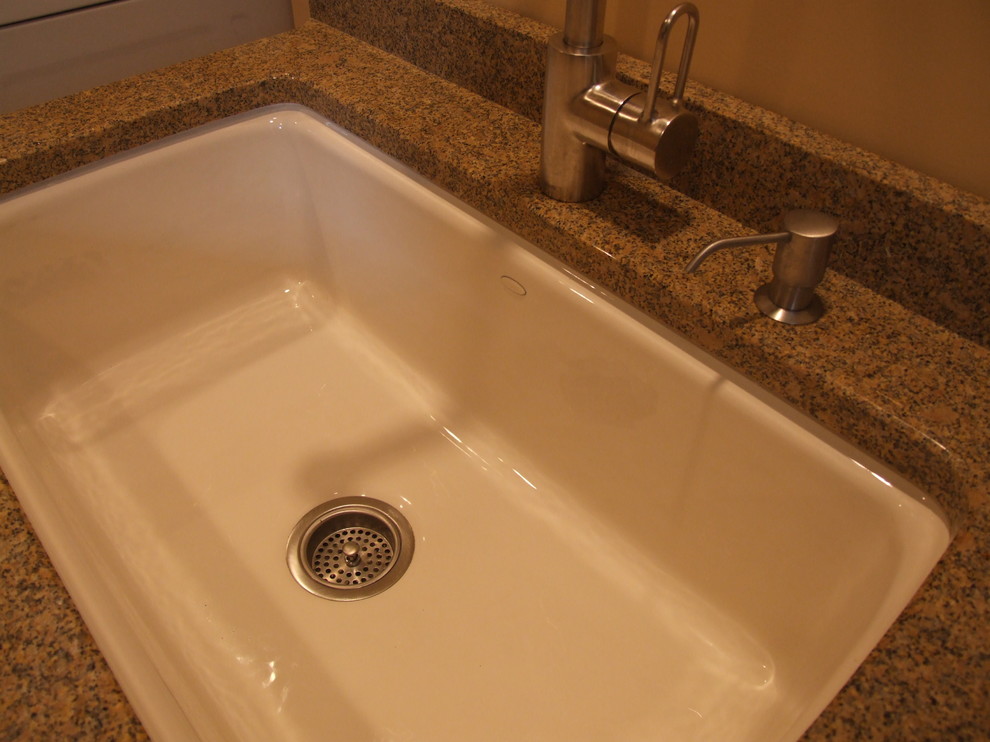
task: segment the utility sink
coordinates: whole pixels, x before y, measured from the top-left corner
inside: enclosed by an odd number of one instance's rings
[[[299,106],[281,106],[252,112],[78,171],[0,202],[0,463],[138,714],[156,740],[303,740],[783,742],[798,739],[864,659],[915,593],[948,544],[949,531],[937,507],[918,490],[654,323],[347,133]],[[378,594],[359,600],[327,600],[300,586],[287,565],[287,543],[303,515],[336,498],[385,502],[409,522],[411,559],[404,575]]]

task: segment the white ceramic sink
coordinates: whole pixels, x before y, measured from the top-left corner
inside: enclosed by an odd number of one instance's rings
[[[8,198],[0,207],[0,463],[140,716],[157,740],[452,740],[785,741],[797,739],[855,670],[910,599],[948,544],[945,521],[919,492],[648,321],[305,109],[283,106],[239,117]],[[377,497],[403,512],[415,532],[415,553],[406,575],[381,595],[355,602],[324,601],[295,584],[285,562],[292,527],[312,507],[338,496]]]

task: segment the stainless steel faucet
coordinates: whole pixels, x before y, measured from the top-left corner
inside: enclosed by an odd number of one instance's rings
[[[713,253],[729,248],[768,244],[778,244],[774,259],[772,280],[757,290],[754,297],[757,307],[766,315],[780,322],[795,325],[808,324],[820,318],[825,312],[824,306],[814,290],[824,277],[833,242],[840,224],[834,217],[817,211],[800,209],[788,212],[784,218],[784,232],[722,239],[708,245],[695,255],[685,269],[687,273],[693,273]]]
[[[699,22],[698,9],[691,3],[680,4],[668,14],[658,33],[649,86],[646,93],[615,78],[616,46],[614,40],[603,33],[606,0],[568,0],[564,30],[549,41],[544,104],[540,185],[546,194],[560,201],[584,201],[595,197],[603,190],[606,152],[651,170],[660,178],[669,178],[684,166],[698,136],[698,119],[681,105]],[[672,99],[668,101],[657,96],[670,31],[680,16],[688,16],[688,27]]]

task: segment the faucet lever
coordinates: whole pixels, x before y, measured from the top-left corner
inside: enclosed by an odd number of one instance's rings
[[[603,33],[605,0],[568,0],[564,30],[548,41],[540,173],[540,188],[550,197],[564,201],[583,201],[596,197],[604,187],[606,153],[651,171],[664,180],[671,177],[686,165],[699,134],[698,119],[681,105],[699,21],[698,9],[688,1],[677,6],[668,15],[659,32],[649,88],[645,93],[635,86],[620,81],[616,73],[617,48],[614,40]],[[657,97],[670,28],[685,14],[689,21],[672,102]]]
[[[692,3],[682,3],[671,10],[663,22],[658,32],[646,103],[640,118],[641,123],[647,123],[656,106],[656,98],[659,87],[670,33],[674,25],[682,15],[688,16],[688,25],[671,102],[677,107],[681,104],[683,97],[700,18],[698,9]]]
[[[675,7],[664,20],[658,33],[650,80],[646,93],[631,91],[619,107],[610,125],[608,144],[610,152],[623,159],[653,171],[660,178],[669,179],[683,168],[690,156],[699,134],[699,126],[696,117],[681,106],[700,18],[698,8],[687,1]],[[663,65],[671,29],[681,16],[688,16],[688,25],[673,96],[669,102],[658,98]]]
[[[821,212],[809,210],[793,210],[784,217],[784,226],[787,231],[776,233],[723,239],[713,242],[698,252],[686,267],[686,273],[694,273],[708,257],[722,249],[775,243],[779,245],[774,257],[772,281],[758,289],[754,297],[755,303],[764,314],[780,322],[797,325],[814,322],[824,314],[824,306],[814,290],[824,277],[830,252],[839,224],[835,218]]]

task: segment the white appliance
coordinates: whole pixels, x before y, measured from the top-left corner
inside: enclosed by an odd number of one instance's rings
[[[80,0],[0,0],[0,114],[222,49],[292,28],[291,0]]]

